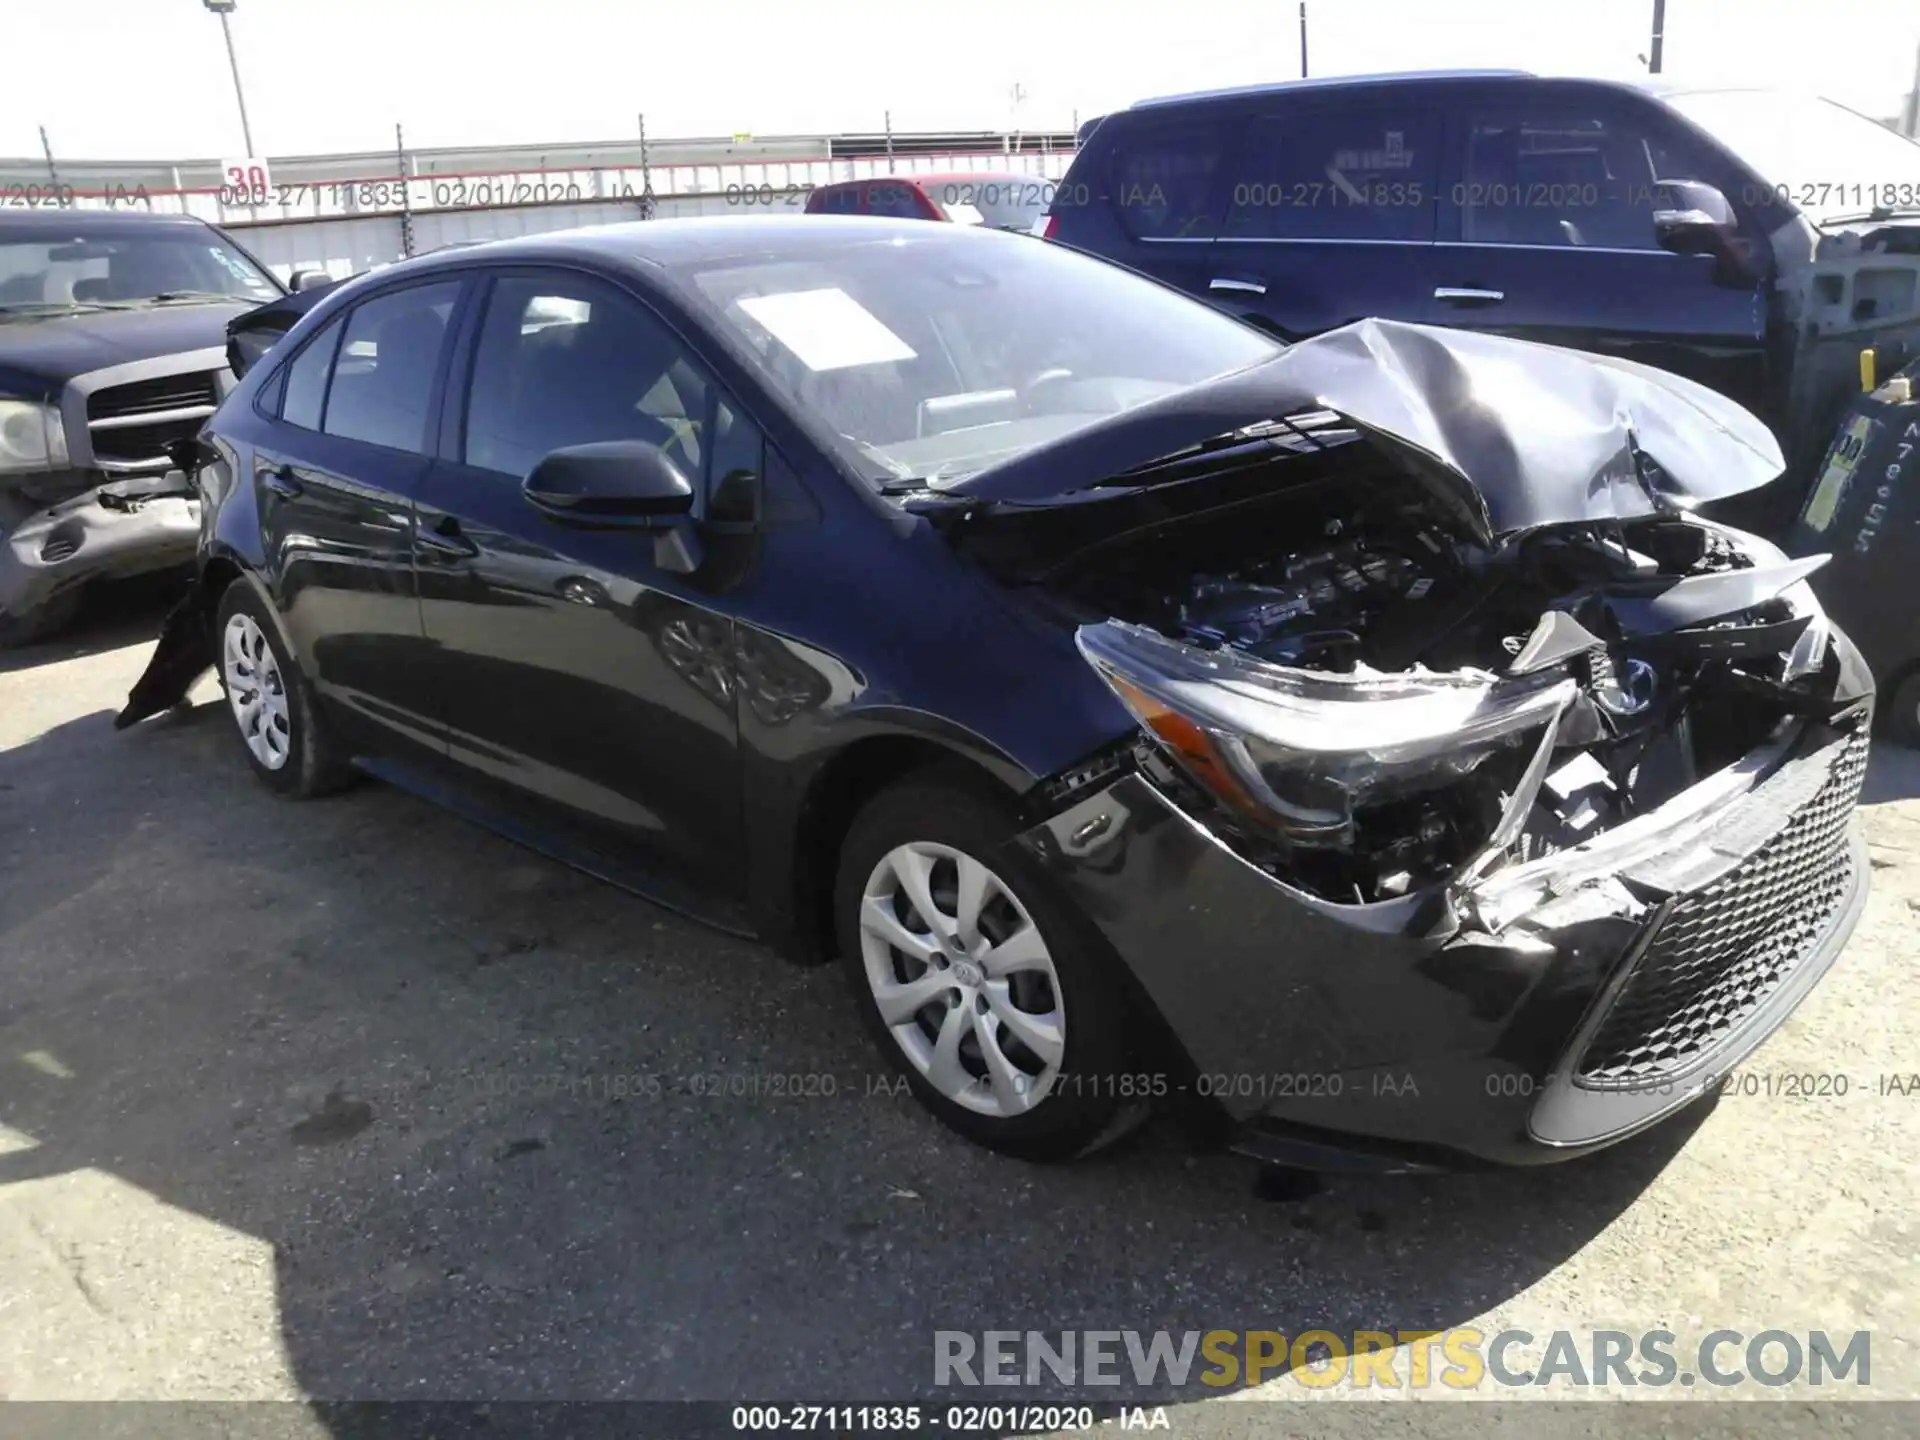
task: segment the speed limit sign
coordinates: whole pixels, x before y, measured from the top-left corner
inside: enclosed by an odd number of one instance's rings
[[[264,159],[249,158],[222,161],[220,203],[224,206],[256,206],[266,204],[273,192],[268,166]]]

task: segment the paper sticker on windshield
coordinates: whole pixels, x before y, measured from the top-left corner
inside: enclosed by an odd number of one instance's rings
[[[848,294],[837,287],[742,298],[736,304],[799,358],[809,369],[817,372],[917,358],[916,352]]]
[[[944,207],[950,221],[961,224],[978,225],[985,223],[985,218],[980,210],[974,205],[962,202],[947,203]]]
[[[256,278],[243,262],[219,246],[208,246],[207,250],[209,255],[224,269],[235,278],[244,281],[251,281]]]

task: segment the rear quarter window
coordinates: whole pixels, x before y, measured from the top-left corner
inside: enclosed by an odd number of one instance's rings
[[[1144,239],[1212,239],[1218,222],[1219,181],[1226,164],[1227,126],[1216,122],[1189,122],[1130,128],[1115,137],[1109,163],[1109,194],[1124,227],[1134,237]]]

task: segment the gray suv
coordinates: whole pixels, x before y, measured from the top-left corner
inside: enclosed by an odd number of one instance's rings
[[[226,362],[227,321],[286,292],[284,286],[227,234],[193,217],[109,211],[0,209],[0,648],[28,643],[53,633],[73,615],[87,582],[182,566],[191,561],[198,534],[197,502],[170,490],[168,443],[193,436],[234,383]]]

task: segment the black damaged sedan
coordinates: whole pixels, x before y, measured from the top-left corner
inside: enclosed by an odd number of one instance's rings
[[[809,959],[839,958],[877,1044],[934,1114],[978,1142],[1034,1158],[1081,1154],[1118,1134],[1160,1095],[1202,1099],[1252,1152],[1287,1161],[1401,1169],[1473,1159],[1525,1164],[1586,1153],[1670,1115],[1766,1038],[1818,981],[1857,921],[1868,878],[1853,812],[1866,761],[1871,680],[1806,583],[1812,568],[1698,508],[1771,479],[1781,458],[1763,426],[1719,395],[1651,369],[1493,337],[1368,321],[1289,348],[1151,281],[1071,252],[968,227],[817,217],[649,223],[478,246],[393,266],[333,290],[246,374],[191,456],[204,517],[196,588],[170,622],[122,724],[169,706],[209,664],[219,672],[245,763],[278,792],[312,797],[368,771],[676,908]]]

